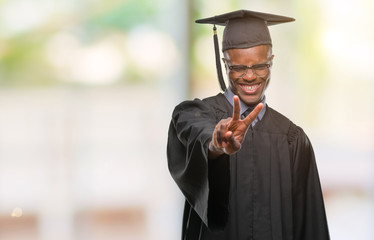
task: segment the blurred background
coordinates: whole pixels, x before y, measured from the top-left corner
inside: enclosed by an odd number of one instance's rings
[[[172,110],[182,100],[217,95],[219,87],[216,77],[211,26],[194,24],[194,20],[240,9],[248,9],[295,17],[296,22],[270,27],[275,55],[271,84],[267,92],[268,104],[290,118],[295,123],[303,127],[313,143],[325,198],[327,215],[332,239],[347,240],[374,240],[373,224],[374,220],[374,162],[374,68],[372,58],[374,54],[374,2],[369,0],[292,0],[278,1],[270,0],[254,1],[234,0],[228,1],[194,0],[0,0],[0,240],[172,240],[180,238],[183,202],[183,197],[167,171],[166,154],[167,132]],[[223,28],[218,27],[218,32],[221,37]]]

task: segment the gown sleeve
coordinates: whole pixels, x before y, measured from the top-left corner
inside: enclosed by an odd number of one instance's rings
[[[168,133],[167,154],[169,171],[191,207],[197,214],[208,228],[212,230],[222,230],[227,220],[228,212],[229,186],[229,159],[228,155],[223,155],[217,159],[212,160],[208,160],[208,147],[217,121],[214,112],[210,106],[201,100],[183,102],[174,109]]]
[[[294,240],[329,240],[329,234],[323,199],[321,187],[316,164],[313,148],[308,138],[302,129],[294,125],[290,128],[289,137],[289,141],[291,146],[290,151],[292,162],[292,179],[293,213],[293,218]]]

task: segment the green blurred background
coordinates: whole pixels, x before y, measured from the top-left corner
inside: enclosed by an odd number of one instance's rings
[[[44,240],[127,239],[131,240],[176,239],[180,238],[183,197],[169,175],[166,162],[166,146],[167,132],[172,110],[182,100],[210,96],[220,92],[216,76],[211,26],[194,24],[194,20],[240,9],[247,9],[295,17],[296,22],[270,27],[275,55],[271,84],[266,94],[268,104],[288,117],[295,123],[303,127],[313,143],[325,198],[327,215],[332,239],[346,240],[350,239],[373,240],[374,206],[373,198],[374,168],[374,67],[371,59],[374,54],[374,2],[367,0],[338,1],[334,0],[315,1],[309,0],[262,1],[164,0],[0,0],[0,240]],[[223,29],[217,28],[221,40]]]

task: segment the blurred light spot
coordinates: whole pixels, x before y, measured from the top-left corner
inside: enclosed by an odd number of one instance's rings
[[[75,37],[67,34],[59,34],[49,42],[49,43],[46,47],[46,58],[59,72],[60,78],[65,81],[85,83],[88,84],[108,84],[117,81],[121,76],[124,71],[125,63],[124,55],[117,41],[109,36],[99,42],[83,47]]]
[[[136,66],[145,74],[167,75],[175,69],[178,63],[178,55],[176,47],[174,41],[166,34],[162,32],[157,31],[149,27],[145,26],[140,26],[131,31],[128,36],[127,49],[129,56]]]
[[[324,7],[322,9],[325,15],[325,23],[323,29],[321,43],[326,53],[326,58],[328,58],[334,66],[333,68],[337,71],[341,71],[345,79],[360,77],[372,80],[374,77],[374,68],[372,68],[371,59],[374,53],[374,45],[372,44],[374,36],[374,32],[368,30],[373,19],[370,10],[362,0],[345,2],[342,5],[342,2],[338,0],[331,0],[323,3]]]
[[[6,1],[1,8],[0,13],[0,19],[2,23],[2,32],[10,35],[25,31],[30,30],[39,25],[44,23],[53,13],[52,5],[48,4],[44,1],[15,0],[10,1]]]
[[[17,218],[22,217],[23,213],[23,210],[22,209],[17,207],[18,208],[14,208],[11,214],[11,217]]]
[[[116,81],[120,76],[122,72],[124,64],[123,58],[118,50],[112,44],[107,42],[103,42],[87,48],[78,50],[74,57],[73,64],[69,66],[71,66],[71,78],[81,82],[92,83],[108,83]]]
[[[327,57],[331,59],[331,60],[340,70],[346,72],[344,73],[355,77],[359,76],[362,77],[374,77],[374,68],[372,68],[371,58],[374,54],[374,47],[370,41],[361,36],[366,33],[358,31],[353,35],[344,29],[335,28],[331,28],[326,30],[322,36],[322,44],[324,48],[326,53],[328,53]]]

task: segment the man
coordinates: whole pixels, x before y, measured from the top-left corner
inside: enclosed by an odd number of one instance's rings
[[[303,130],[288,119],[268,106],[264,93],[269,84],[273,59],[271,40],[267,25],[293,21],[294,19],[276,15],[241,10],[209,18],[198,20],[197,23],[208,23],[226,26],[223,35],[223,60],[230,86],[227,90],[217,61],[217,67],[219,80],[224,93],[201,100],[186,101],[178,105],[173,113],[169,131],[167,152],[169,171],[186,198],[183,223],[182,240],[240,240],[244,239],[263,240],[322,240],[329,239],[328,230],[321,189],[312,146]],[[219,59],[217,39],[215,35],[216,60]]]

